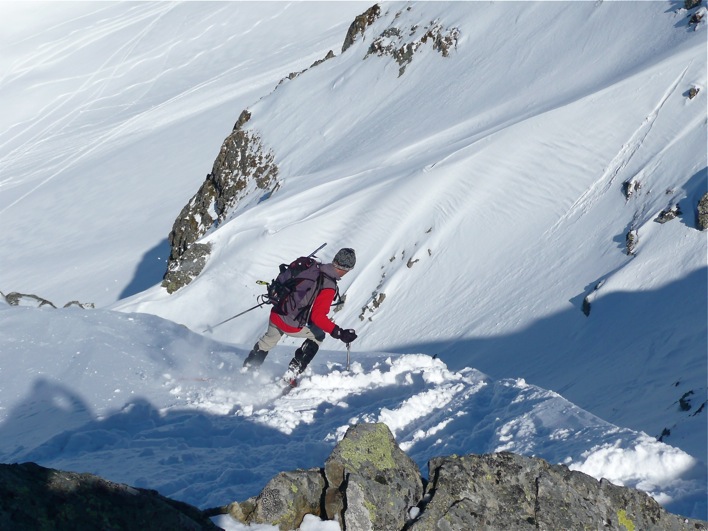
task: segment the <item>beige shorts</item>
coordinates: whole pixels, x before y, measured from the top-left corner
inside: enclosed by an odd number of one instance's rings
[[[284,334],[292,337],[309,339],[315,342],[318,346],[322,343],[322,339],[318,340],[312,330],[306,326],[296,333],[286,333],[281,330],[270,321],[266,332],[258,341],[258,348],[263,351],[267,352],[277,345]]]

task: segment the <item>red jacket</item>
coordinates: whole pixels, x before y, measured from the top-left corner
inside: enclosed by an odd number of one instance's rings
[[[325,288],[319,292],[313,304],[310,317],[310,322],[324,331],[329,334],[334,330],[335,323],[329,319],[328,314],[336,293],[334,288]],[[272,310],[270,316],[270,321],[281,330],[286,333],[298,333],[303,328],[295,328],[284,323],[281,316]]]

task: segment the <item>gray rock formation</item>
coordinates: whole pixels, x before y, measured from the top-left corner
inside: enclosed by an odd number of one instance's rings
[[[668,207],[662,211],[658,214],[654,221],[658,223],[663,224],[674,219],[683,214],[678,203],[674,205],[669,207]]]
[[[645,493],[634,489],[616,486],[605,480],[598,481],[587,475],[560,465],[552,465],[540,459],[525,457],[505,452],[496,454],[442,457],[431,460],[429,464],[430,482],[427,487],[427,495],[430,499],[420,517],[409,527],[410,531],[441,531],[487,529],[529,530],[586,529],[611,530],[670,530],[706,529],[706,523],[691,521],[666,512],[658,503]]]
[[[12,292],[6,295],[0,292],[0,297],[5,300],[6,303],[12,306],[17,306],[40,307],[48,306],[54,308],[58,308],[55,304],[48,300],[33,294],[27,294],[16,292]],[[75,306],[84,309],[92,309],[96,306],[92,303],[83,303],[75,300],[67,303],[62,308],[67,308]]]
[[[541,459],[506,453],[433,458],[429,463],[429,481],[424,492],[417,467],[396,444],[388,427],[383,424],[362,424],[351,427],[326,461],[324,471],[298,471],[280,475],[268,484],[259,497],[223,509],[242,522],[277,524],[280,530],[296,529],[307,513],[339,522],[340,529],[348,531],[391,531],[560,530],[584,529],[608,531],[647,530],[707,530],[708,523],[684,518],[667,512],[647,494],[634,489],[616,486],[605,480],[600,481],[562,465],[552,465]],[[322,474],[327,482],[321,483]]]
[[[379,18],[381,11],[379,5],[374,5],[362,14],[356,17],[349,28],[342,47],[342,54],[356,41],[359,36],[364,34],[366,28],[373,24],[376,19]]]
[[[702,231],[708,229],[708,192],[702,196],[698,203],[697,210],[697,225],[698,229]]]
[[[202,271],[211,249],[205,243],[195,248],[195,242],[206,234],[208,230],[224,221],[240,201],[253,192],[264,191],[277,182],[278,168],[274,161],[274,154],[264,147],[258,134],[252,131],[242,129],[250,118],[250,114],[246,109],[241,114],[235,125],[233,132],[225,139],[211,171],[197,192],[182,210],[174,223],[168,239],[171,247],[167,270],[161,285],[172,293],[190,282]]]
[[[424,491],[419,469],[413,460],[398,447],[392,434],[385,424],[374,424],[360,424],[350,428],[325,463],[325,474],[328,484],[325,499],[327,516],[345,525],[348,531],[381,530],[391,530],[402,529],[407,519],[408,510],[419,502]]]
[[[282,530],[298,529],[306,514],[321,516],[321,499],[325,486],[325,479],[321,469],[313,469],[280,473],[268,483],[258,497],[249,499],[241,503],[236,502],[228,505],[228,513],[235,519],[248,524],[265,524],[276,525]]]
[[[195,507],[160,496],[157,492],[109,482],[93,475],[64,472],[45,468],[33,463],[18,464],[0,464],[0,529],[18,531],[70,531],[119,530],[191,531],[219,529]]]
[[[399,66],[399,77],[403,75],[407,66],[412,62],[415,52],[427,44],[432,45],[433,49],[438,52],[444,57],[448,57],[451,49],[456,47],[460,32],[458,28],[446,28],[436,21],[432,21],[423,27],[418,25],[402,28],[391,26],[385,29],[379,36],[375,37],[367,52],[366,57],[372,55],[393,57]]]
[[[17,292],[12,292],[4,296],[7,303],[12,306],[27,306],[38,307],[49,306],[53,308],[57,307],[51,302],[43,298],[33,294],[24,294]]]
[[[631,229],[626,235],[626,251],[627,255],[631,256],[635,254],[636,247],[639,241],[638,233],[636,229]]]

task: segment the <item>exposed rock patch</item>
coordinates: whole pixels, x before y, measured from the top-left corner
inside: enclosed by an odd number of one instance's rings
[[[372,55],[382,56],[387,55],[393,57],[399,66],[399,76],[403,75],[407,67],[412,61],[416,51],[426,44],[431,44],[434,50],[438,52],[444,57],[448,57],[451,49],[456,47],[459,36],[459,28],[446,28],[438,21],[432,21],[428,25],[421,27],[417,25],[407,28],[389,27],[376,37],[368,49],[367,56]]]
[[[6,295],[0,292],[0,296],[11,306],[17,306],[40,307],[48,306],[54,308],[58,308],[53,302],[33,294],[25,294],[17,292],[11,292]],[[96,306],[92,303],[82,303],[76,300],[66,303],[62,308],[67,308],[75,306],[84,309],[92,309]]]
[[[359,424],[350,428],[325,463],[325,474],[328,484],[325,498],[327,502],[326,511],[328,518],[344,523],[347,530],[381,529],[391,530],[402,529],[406,522],[408,509],[418,503],[422,496],[423,487],[419,469],[413,460],[398,447],[392,434],[385,424]]]
[[[325,463],[324,470],[297,471],[279,475],[270,482],[258,497],[221,509],[244,523],[264,523],[278,526],[280,530],[295,529],[307,513],[338,522],[340,529],[348,531],[464,531],[508,529],[518,530],[593,529],[624,531],[629,529],[676,530],[706,530],[708,523],[684,518],[667,512],[647,494],[634,489],[616,486],[605,480],[600,481],[562,465],[552,465],[541,459],[521,456],[505,452],[495,454],[437,457],[429,462],[429,481],[423,492],[423,483],[416,464],[399,448],[386,424],[359,424],[350,428]]]
[[[163,497],[155,491],[136,488],[111,482],[90,474],[80,474],[48,469],[32,463],[18,464],[0,464],[0,529],[25,530],[79,531],[119,529],[134,530],[142,529],[173,531],[219,530],[216,526],[195,507]]]
[[[419,518],[409,527],[410,531],[466,529],[512,529],[516,530],[561,529],[605,529],[609,530],[646,529],[660,530],[677,529],[705,529],[705,523],[689,521],[666,512],[658,503],[645,493],[634,489],[616,486],[605,480],[598,481],[584,473],[573,471],[562,465],[552,465],[542,460],[504,452],[495,454],[444,457],[432,459],[429,464],[431,481],[426,490],[431,499]]]
[[[292,472],[282,472],[272,479],[258,496],[241,503],[235,502],[228,506],[228,513],[237,520],[251,524],[265,524],[276,525],[282,530],[297,529],[307,514],[321,516],[321,498],[326,486],[324,475],[320,469],[311,469]]]
[[[258,134],[241,128],[250,120],[250,114],[247,110],[242,112],[231,133],[225,140],[215,161],[212,169],[198,191],[182,210],[173,225],[169,238],[171,249],[167,271],[161,285],[171,293],[192,281],[202,271],[210,252],[210,247],[205,244],[195,248],[194,243],[212,228],[225,220],[239,202],[254,191],[267,189],[277,181],[278,168],[274,161],[274,154],[264,147]]]
[[[344,53],[359,37],[364,35],[365,31],[381,14],[381,10],[378,5],[374,5],[362,14],[356,17],[349,28],[342,47],[342,53]]]
[[[665,209],[659,213],[655,219],[657,223],[663,224],[674,219],[682,214],[679,204],[676,204]]]
[[[697,225],[698,229],[702,231],[708,229],[708,192],[702,196],[698,203],[697,210]]]

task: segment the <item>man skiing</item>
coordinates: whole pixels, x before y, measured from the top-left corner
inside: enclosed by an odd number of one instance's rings
[[[305,341],[295,352],[284,378],[292,388],[297,385],[297,376],[303,372],[314,357],[327,333],[347,344],[352,342],[358,337],[353,329],[342,329],[327,316],[337,292],[337,282],[354,267],[356,260],[355,251],[350,248],[342,248],[336,254],[331,263],[318,265],[321,282],[317,282],[320,290],[314,295],[308,319],[304,326],[299,326],[294,315],[282,315],[271,310],[267,331],[256,343],[242,365],[246,370],[260,366],[271,349],[276,346],[284,334],[294,337],[304,337]]]

